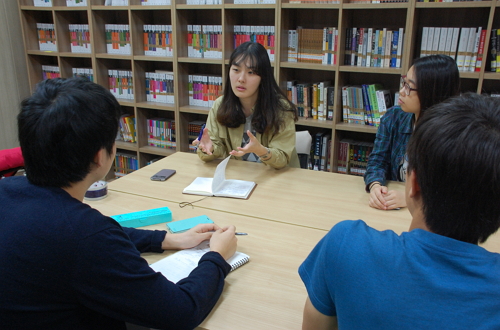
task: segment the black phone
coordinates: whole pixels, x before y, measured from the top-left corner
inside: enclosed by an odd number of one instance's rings
[[[176,170],[170,169],[162,169],[151,177],[151,180],[156,181],[164,181],[176,173]]]

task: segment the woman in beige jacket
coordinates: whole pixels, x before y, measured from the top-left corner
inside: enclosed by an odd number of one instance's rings
[[[275,81],[272,69],[266,49],[262,45],[252,42],[246,42],[235,49],[230,58],[229,68],[223,96],[219,97],[215,102],[209,113],[206,126],[198,145],[198,155],[203,161],[207,161],[232,155],[234,158],[249,161],[261,162],[274,168],[279,169],[286,166],[295,167],[300,167],[298,157],[295,148],[295,122],[297,118],[296,108],[286,97]]]

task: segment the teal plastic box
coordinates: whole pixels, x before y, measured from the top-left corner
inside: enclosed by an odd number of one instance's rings
[[[199,216],[191,218],[175,221],[167,224],[167,228],[169,229],[171,233],[179,233],[184,232],[199,224],[208,223],[213,223],[213,221],[205,215],[201,215],[203,216]]]
[[[172,213],[168,207],[164,207],[160,208],[128,213],[124,214],[111,216],[111,218],[115,219],[122,227],[131,227],[135,228],[145,226],[172,221]]]

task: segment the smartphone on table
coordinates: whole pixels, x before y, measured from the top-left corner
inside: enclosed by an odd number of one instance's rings
[[[162,169],[151,177],[151,180],[156,181],[165,181],[169,178],[176,173],[176,170],[170,169]]]

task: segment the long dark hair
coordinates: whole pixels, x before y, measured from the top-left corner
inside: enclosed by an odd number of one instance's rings
[[[421,112],[419,118],[421,118],[426,109],[447,99],[452,96],[460,95],[460,81],[459,72],[455,61],[450,56],[444,55],[432,55],[419,58],[415,60],[413,65],[416,81],[417,94],[419,98],[421,108]]]
[[[252,125],[258,133],[264,133],[270,131],[278,132],[284,124],[284,117],[285,111],[290,111],[294,113],[294,120],[297,121],[297,113],[295,105],[289,101],[283,91],[280,89],[275,80],[267,51],[261,44],[252,42],[245,42],[235,49],[230,57],[229,66],[229,71],[233,64],[238,65],[244,63],[262,78],[258,90],[258,95],[252,119]],[[221,124],[231,128],[236,128],[245,123],[245,117],[240,100],[232,90],[229,74],[228,72],[225,84],[223,100],[217,112],[217,119]]]

